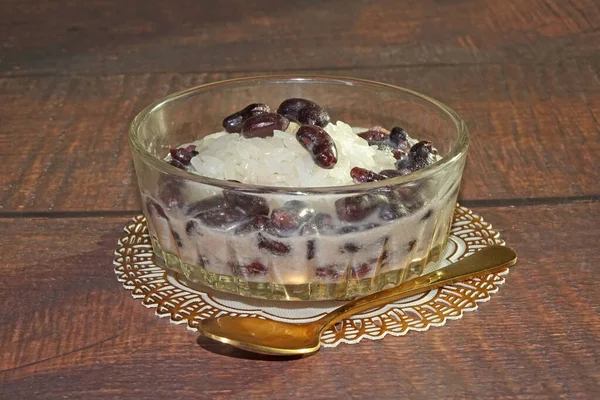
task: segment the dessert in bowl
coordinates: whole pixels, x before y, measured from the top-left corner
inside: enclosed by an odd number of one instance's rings
[[[273,76],[237,79],[200,86],[170,96],[147,107],[135,119],[129,132],[143,205],[157,264],[182,274],[188,281],[244,296],[283,300],[317,300],[348,299],[391,287],[421,274],[427,262],[437,259],[448,237],[468,146],[468,131],[463,121],[448,107],[426,96],[394,86],[349,78]]]

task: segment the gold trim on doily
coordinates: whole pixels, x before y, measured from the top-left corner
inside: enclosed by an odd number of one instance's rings
[[[133,298],[141,298],[144,307],[156,307],[156,314],[160,317],[169,317],[174,324],[187,323],[188,329],[195,330],[199,320],[224,315],[233,315],[280,320],[291,322],[303,322],[315,319],[340,303],[325,302],[328,306],[300,315],[292,309],[279,313],[261,309],[260,303],[271,309],[280,302],[249,300],[231,295],[225,295],[193,285],[188,286],[182,277],[176,273],[167,271],[156,265],[153,260],[153,251],[144,216],[138,215],[125,228],[126,235],[120,239],[115,254],[115,272],[125,288],[132,291]],[[332,347],[342,343],[357,343],[362,339],[380,339],[387,335],[402,336],[411,330],[424,331],[433,326],[443,326],[446,321],[461,318],[463,313],[477,309],[477,303],[488,301],[504,281],[504,275],[508,273],[508,269],[498,273],[433,290],[425,294],[386,305],[355,316],[339,324],[322,334],[322,345]],[[455,211],[451,232],[447,247],[442,253],[442,261],[427,266],[425,273],[472,254],[480,248],[496,244],[505,245],[497,231],[491,229],[491,225],[467,208],[458,206]]]

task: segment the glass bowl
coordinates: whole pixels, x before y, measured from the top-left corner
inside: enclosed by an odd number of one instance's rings
[[[134,120],[130,129],[130,142],[145,214],[157,264],[181,274],[189,281],[207,286],[216,290],[250,297],[279,300],[315,300],[350,299],[397,285],[422,274],[425,264],[438,258],[448,237],[468,146],[468,130],[461,118],[448,107],[433,99],[410,90],[386,84],[350,78],[315,76],[262,76],[211,83],[173,94],[147,107]],[[284,100],[292,97],[307,98],[324,107],[335,121],[340,120],[354,127],[401,126],[414,138],[432,141],[442,158],[435,164],[407,175],[376,182],[344,186],[307,188],[250,185],[204,177],[179,169],[164,161],[170,149],[220,131],[222,119],[251,103],[267,103],[274,109]],[[259,214],[267,216],[290,200],[298,200],[306,212],[328,214],[325,225],[314,223],[291,234],[281,234],[265,228],[246,232],[239,226]]]

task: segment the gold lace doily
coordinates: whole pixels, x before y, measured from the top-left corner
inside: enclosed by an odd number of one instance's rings
[[[131,291],[133,297],[142,299],[142,304],[149,308],[155,307],[158,317],[169,317],[174,324],[186,324],[189,330],[195,330],[199,320],[222,315],[236,315],[290,322],[307,322],[317,319],[325,313],[339,306],[341,302],[287,302],[253,299],[217,292],[188,283],[177,273],[167,271],[154,264],[152,248],[144,216],[138,215],[125,228],[126,234],[120,239],[115,254],[115,272],[125,288]],[[448,286],[383,306],[355,316],[338,324],[322,335],[322,346],[332,347],[342,343],[357,343],[363,339],[379,340],[387,335],[402,336],[411,330],[424,331],[433,326],[443,326],[446,321],[461,318],[464,312],[477,310],[477,303],[488,301],[504,281],[504,275],[508,273],[507,269],[502,272]],[[424,272],[430,272],[471,254],[480,248],[496,244],[504,245],[497,232],[491,229],[491,225],[467,208],[458,206],[455,211],[450,237],[439,261],[426,267]]]

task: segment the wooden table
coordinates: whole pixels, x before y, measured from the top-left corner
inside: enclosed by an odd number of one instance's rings
[[[395,399],[489,398],[496,399],[600,399],[600,256],[600,2],[593,0],[258,1],[209,1],[89,0],[85,2],[6,0],[0,3],[0,152],[2,159],[0,210],[0,398],[94,398]],[[405,86],[438,98],[458,111],[471,127],[472,141],[460,201],[485,217],[519,253],[520,261],[499,293],[476,312],[428,332],[328,349],[304,360],[278,361],[247,357],[218,345],[198,347],[195,334],[157,317],[120,286],[112,270],[113,250],[127,220],[141,211],[126,133],[131,120],[145,105],[165,95],[190,86],[231,77],[286,71],[353,76]]]

